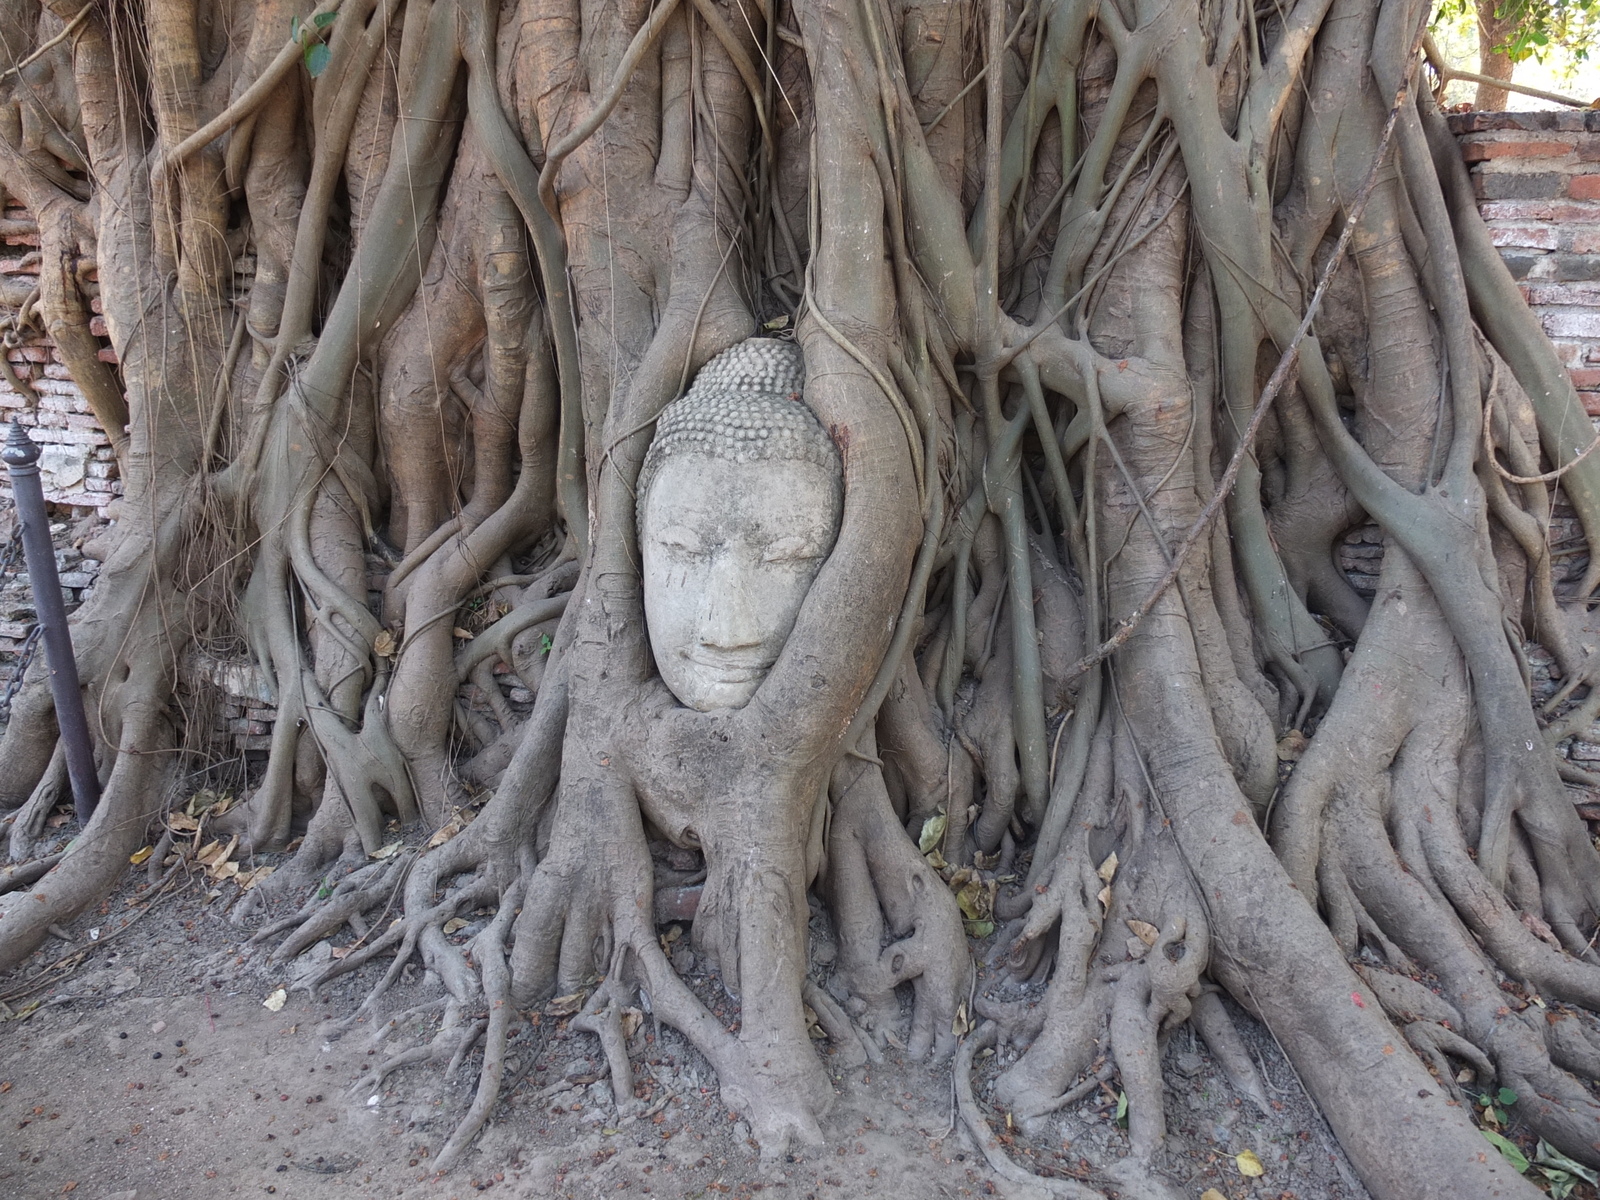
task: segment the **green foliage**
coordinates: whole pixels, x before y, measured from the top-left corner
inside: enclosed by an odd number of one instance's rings
[[[1526,1173],[1530,1165],[1528,1158],[1515,1143],[1501,1134],[1491,1130],[1485,1129],[1480,1131],[1483,1135],[1518,1173]]]
[[[1564,1200],[1571,1195],[1578,1182],[1583,1181],[1593,1185],[1600,1184],[1600,1173],[1563,1155],[1540,1138],[1533,1161],[1549,1183],[1549,1193],[1553,1200]]]
[[[315,35],[331,26],[337,17],[336,13],[317,13],[309,24],[301,22],[298,16],[291,18],[290,39],[301,45],[303,62],[307,71],[312,78],[317,78],[326,70],[332,54],[325,43]]]
[[[1506,41],[1495,49],[1506,53],[1515,64],[1531,58],[1543,62],[1551,51],[1561,49],[1576,62],[1587,61],[1590,46],[1600,31],[1600,0],[1442,0],[1433,20],[1434,27],[1466,17],[1476,20],[1514,21]]]

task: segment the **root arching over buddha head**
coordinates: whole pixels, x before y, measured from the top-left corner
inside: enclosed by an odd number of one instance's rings
[[[783,649],[811,585],[834,544],[842,512],[842,467],[835,444],[800,398],[805,369],[798,345],[774,339],[749,339],[723,352],[701,370],[687,394],[664,409],[639,479],[638,524],[642,552],[645,608],[651,646],[664,683],[683,704],[700,711],[741,707],[749,701]]]

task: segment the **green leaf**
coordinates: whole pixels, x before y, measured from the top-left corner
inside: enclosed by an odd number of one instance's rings
[[[1116,1111],[1114,1117],[1115,1122],[1120,1125],[1125,1127],[1127,1123],[1128,1101],[1125,1091],[1119,1091]]]
[[[1600,1185],[1600,1173],[1594,1169],[1574,1161],[1553,1148],[1541,1138],[1537,1145],[1534,1159],[1536,1163],[1549,1166],[1574,1175],[1592,1184]]]
[[[1514,1105],[1518,1099],[1517,1093],[1513,1090],[1506,1087],[1501,1087],[1496,1094],[1496,1102],[1501,1106],[1507,1106]]]
[[[331,56],[331,52],[325,44],[317,43],[307,48],[305,52],[305,63],[308,73],[314,78],[318,77],[328,66]]]
[[[987,937],[993,933],[996,927],[994,921],[984,920],[979,921],[969,920],[964,923],[966,932],[969,937],[979,939]]]
[[[1502,1135],[1490,1130],[1480,1130],[1483,1136],[1496,1147],[1509,1164],[1519,1173],[1525,1173],[1529,1167],[1529,1160],[1515,1144]]]
[[[1555,1200],[1566,1200],[1574,1189],[1578,1180],[1567,1172],[1542,1166],[1538,1169],[1544,1174],[1550,1186],[1548,1194]]]
[[[920,833],[918,843],[920,852],[926,854],[939,844],[946,829],[947,819],[944,814],[940,813],[927,819],[924,823]]]
[[[326,28],[334,23],[338,14],[334,12],[318,13],[313,17],[313,24],[315,28],[320,29]]]
[[[296,42],[300,42],[302,35],[302,26],[298,15],[291,18],[290,40]]]

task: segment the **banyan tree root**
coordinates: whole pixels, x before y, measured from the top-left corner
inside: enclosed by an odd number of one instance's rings
[[[676,1027],[706,1056],[768,1155],[823,1136],[831,1090],[807,1028],[807,1006],[847,1063],[954,1056],[965,1121],[991,1154],[966,1081],[976,1047],[1003,1038],[1026,1047],[995,1093],[1027,1130],[1113,1075],[1129,1098],[1130,1156],[1102,1173],[1121,1194],[1162,1195],[1161,1042],[1189,1021],[1245,1099],[1269,1102],[1219,992],[1268,1025],[1375,1197],[1532,1194],[1474,1130],[1460,1073],[1518,1092],[1514,1129],[1595,1164],[1600,861],[1562,783],[1595,782],[1551,752],[1600,713],[1599,669],[1578,632],[1600,565],[1567,580],[1548,546],[1557,486],[1589,539],[1600,533],[1600,460],[1570,381],[1491,246],[1460,157],[1418,69],[1419,0],[1306,0],[1282,9],[1140,0],[930,4],[395,0],[259,4],[233,21],[168,0],[131,10],[50,0],[0,32],[17,71],[1,78],[0,185],[35,213],[42,250],[38,310],[113,441],[126,488],[96,586],[73,628],[106,799],[69,854],[20,864],[0,886],[0,965],[10,966],[115,882],[201,739],[184,677],[196,647],[254,657],[279,712],[264,773],[230,819],[258,852],[302,839],[297,855],[235,910],[258,952],[286,959],[349,927],[356,941],[306,986],[377,963],[365,1018],[419,957],[443,991],[440,1035],[379,1065],[478,1066],[478,1089],[440,1161],[458,1162],[498,1104],[515,1013],[561,995],[602,1045],[619,1105],[632,1094],[621,1013],[635,1006]],[[644,615],[641,472],[664,409],[700,378],[805,406],[837,458],[840,512],[831,550],[773,555],[812,572],[793,624],[738,707],[690,708],[666,687]],[[19,693],[0,753],[8,851],[27,859],[62,788],[43,667]],[[675,974],[656,935],[668,898],[740,1016],[734,1033]],[[1042,1003],[1023,1011],[975,994],[967,939],[995,922],[1012,977],[1048,983]],[[1386,538],[1378,596],[1362,601],[1332,559],[1345,530],[1370,520]],[[806,972],[812,900],[838,933],[834,999]],[[1565,678],[1536,714],[1520,651],[1542,641]],[[89,333],[92,262],[117,367]],[[464,959],[445,925],[493,909]],[[705,433],[748,444],[775,432],[761,422]],[[651,847],[687,858],[694,871],[658,877]],[[398,821],[412,849],[380,859]]]

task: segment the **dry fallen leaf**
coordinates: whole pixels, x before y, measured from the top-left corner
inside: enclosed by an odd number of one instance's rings
[[[140,865],[150,858],[153,852],[153,846],[146,846],[129,856],[130,863],[134,865]]]
[[[370,857],[376,860],[385,860],[397,854],[404,846],[403,842],[397,841],[388,844],[373,852]]]
[[[240,835],[234,834],[226,846],[218,841],[213,841],[203,848],[197,856],[197,860],[203,865],[211,869],[214,878],[222,878],[216,871],[230,859],[240,840]]]
[[[1154,946],[1159,936],[1159,930],[1153,924],[1137,919],[1129,919],[1127,924],[1131,931],[1147,946]]]
[[[254,870],[240,872],[235,879],[242,890],[250,890],[274,872],[275,867],[270,865],[257,866]]]
[[[1113,880],[1119,865],[1118,854],[1114,850],[1102,863],[1097,869],[1096,873],[1101,880],[1108,884]]]
[[[623,1007],[621,1014],[621,1025],[624,1038],[631,1040],[643,1021],[643,1011],[634,1007]]]
[[[455,627],[452,632],[454,637],[459,639],[470,640],[476,636],[472,633],[459,627]]]
[[[439,828],[427,841],[426,848],[432,849],[444,844],[463,830],[474,819],[475,813],[464,809],[456,808],[446,823]]]
[[[1309,744],[1309,740],[1300,730],[1290,729],[1277,744],[1277,756],[1280,761],[1287,762],[1295,762],[1301,758]]]
[[[1102,888],[1097,895],[1097,899],[1101,905],[1103,910],[1108,912],[1111,901],[1111,888],[1108,886]]]
[[[546,1005],[545,1014],[553,1016],[569,1016],[578,1012],[582,1007],[586,996],[585,992],[575,992],[566,995],[555,997]]]
[[[279,1012],[284,1006],[287,999],[286,989],[278,987],[263,1000],[263,1007],[273,1012]]]
[[[379,632],[374,640],[374,652],[377,656],[386,658],[393,657],[396,647],[395,637],[391,631],[384,629]]]
[[[199,830],[199,821],[194,817],[182,812],[173,812],[168,815],[168,826],[175,832],[192,832]]]
[[[442,932],[447,935],[452,934],[466,927],[468,923],[464,918],[456,917],[445,922],[442,928]]]
[[[1265,1169],[1257,1155],[1252,1151],[1247,1149],[1240,1152],[1235,1159],[1238,1168],[1241,1174],[1247,1177],[1256,1178],[1264,1176]]]
[[[1226,1196],[1215,1188],[1204,1190],[1200,1197],[1200,1200],[1227,1200]]]

